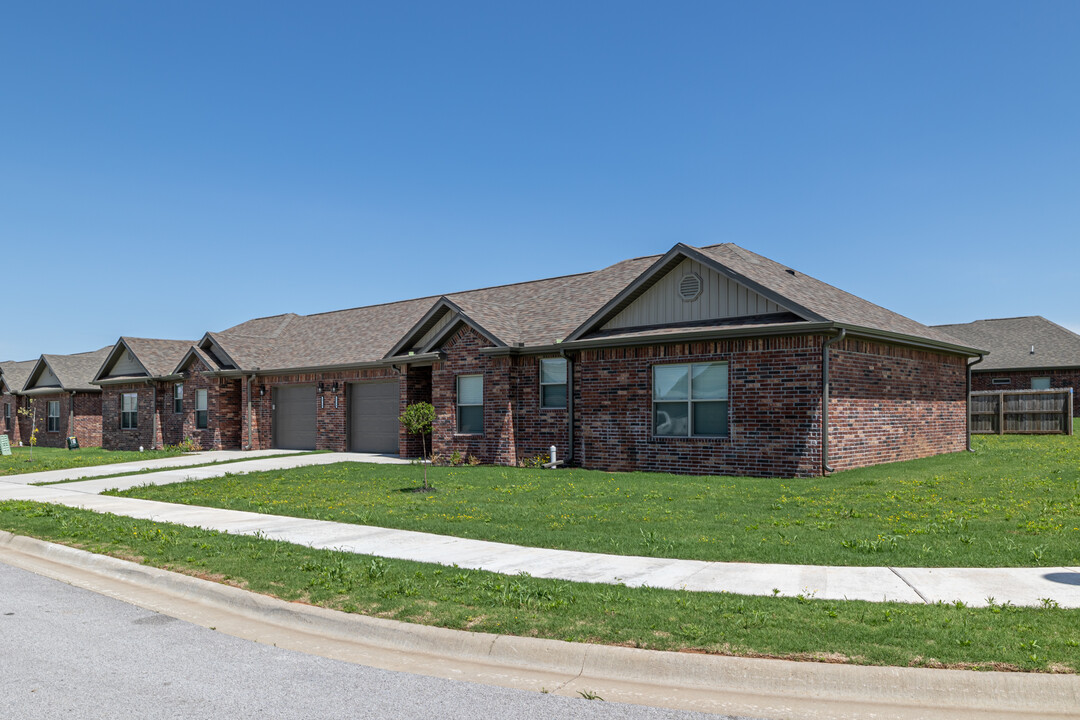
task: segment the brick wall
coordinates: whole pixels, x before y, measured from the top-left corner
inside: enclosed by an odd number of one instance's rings
[[[965,358],[850,338],[832,347],[830,358],[830,464],[838,470],[960,451],[966,448]]]
[[[645,470],[694,474],[708,473],[765,476],[805,476],[817,474],[820,464],[820,337],[800,337],[747,339],[580,351],[575,366],[575,462],[585,467],[618,470]],[[654,437],[652,433],[652,366],[659,364],[672,364],[726,360],[728,364],[729,396],[728,410],[729,438],[692,438]]]
[[[407,366],[406,371],[400,378],[400,393],[399,414],[404,413],[406,406],[419,402],[432,402],[432,366],[421,367]],[[432,439],[430,434],[423,439],[418,435],[409,435],[403,425],[399,431],[399,454],[404,458],[419,458],[425,452],[432,453]]]
[[[152,450],[160,440],[160,430],[156,439],[154,435],[155,394],[160,395],[157,387],[142,383],[125,384],[104,386],[101,397],[102,437],[102,447],[108,450],[137,450],[141,447]],[[134,392],[138,397],[137,418],[137,429],[121,429],[120,424],[121,395]],[[168,397],[171,401],[171,392]]]
[[[102,442],[101,393],[76,392],[74,396],[74,418],[71,413],[73,400],[73,395],[67,391],[53,394],[35,396],[33,406],[37,411],[37,445],[41,447],[66,448],[67,437],[75,434],[81,447],[100,447]],[[48,431],[47,415],[49,402],[60,402],[60,412],[58,430],[52,432]],[[23,421],[19,439],[28,443],[33,417]],[[27,398],[23,398],[23,404],[27,403]]]
[[[1050,377],[1050,389],[1073,388],[1073,415],[1080,418],[1080,369],[1066,369],[1037,371],[1031,370],[998,372],[992,371],[977,371],[973,368],[972,375],[972,391],[993,390],[1023,390],[1031,388],[1031,379],[1037,377]],[[1011,382],[1007,384],[995,385],[992,381],[996,378],[1008,378]]]
[[[74,396],[74,431],[68,434],[74,434],[78,440],[81,447],[102,447],[102,394],[77,392]],[[61,420],[66,423],[66,417]]]
[[[25,406],[25,397],[3,392],[0,396],[0,434],[8,435],[10,445],[15,448],[23,438],[21,427],[27,424],[18,413],[18,409]],[[3,409],[6,404],[10,409],[10,425],[4,425]]]

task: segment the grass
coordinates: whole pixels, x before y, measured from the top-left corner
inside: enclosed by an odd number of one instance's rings
[[[100,448],[82,448],[70,451],[62,448],[35,447],[31,459],[31,448],[25,447],[12,447],[12,456],[0,456],[0,477],[21,474],[73,468],[96,466],[106,464],[139,461],[178,456],[182,452],[171,450],[148,450],[144,452],[130,451],[107,451]]]
[[[498,574],[308,548],[292,544],[23,501],[0,502],[0,528],[14,532],[242,587],[252,591],[349,612],[457,629],[657,649],[863,664],[1075,673],[1080,666],[1080,611],[1061,609],[1049,601],[1041,608],[987,607],[827,601],[806,597],[758,597],[586,584]]]
[[[151,468],[135,471],[129,471],[97,476],[90,478],[76,478],[54,481],[29,483],[34,486],[47,486],[78,482],[82,482],[89,479],[98,480],[126,477],[176,470],[185,470],[212,466],[225,465],[261,459],[257,457],[241,458],[222,460],[165,468]],[[272,456],[276,458],[284,458],[314,454],[321,454],[328,451],[306,451],[282,454]]]
[[[549,548],[705,560],[850,565],[1003,567],[1074,565],[1080,561],[1080,437],[1046,436],[975,437],[975,451],[842,472],[825,478],[775,479],[485,467],[431,468],[434,493],[401,492],[419,484],[421,469],[413,466],[341,464],[224,477],[165,486],[135,488],[113,494],[173,502],[390,527]]]

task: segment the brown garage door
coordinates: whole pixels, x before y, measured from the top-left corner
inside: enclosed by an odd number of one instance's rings
[[[349,389],[349,424],[350,450],[357,452],[364,452],[398,454],[399,419],[399,386],[397,380],[392,381],[365,383],[351,383]]]
[[[273,444],[274,448],[312,450],[316,449],[316,394],[314,385],[279,386],[273,389]]]

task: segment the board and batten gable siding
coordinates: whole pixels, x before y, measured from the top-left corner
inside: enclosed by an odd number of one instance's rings
[[[108,373],[113,376],[129,376],[144,375],[145,371],[128,349],[125,348]]]
[[[44,366],[40,375],[32,387],[38,388],[53,387],[60,387],[61,384],[59,380],[47,365]]]
[[[439,319],[432,328],[424,334],[412,349],[415,351],[426,346],[432,339],[446,328],[454,318],[455,313],[447,310]]]
[[[701,321],[785,312],[784,308],[746,287],[693,260],[687,258],[601,328],[606,330]],[[683,277],[695,272],[702,280],[701,294],[695,299],[687,302],[680,295],[679,290]]]

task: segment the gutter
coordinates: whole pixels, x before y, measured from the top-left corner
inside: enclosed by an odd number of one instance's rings
[[[966,365],[966,408],[967,412],[966,423],[966,447],[968,452],[973,452],[971,436],[971,410],[972,376],[972,367],[984,361],[984,355],[979,355],[978,359]]]
[[[333,372],[354,369],[362,369],[382,367],[392,367],[396,364],[406,364],[418,362],[432,362],[442,359],[442,354],[436,352],[392,357],[371,361],[326,365],[264,369],[258,367],[250,369],[236,369],[209,371],[201,374],[209,377],[232,378],[245,378],[256,374],[260,376],[289,374]]]
[[[821,431],[822,439],[821,466],[823,475],[834,471],[833,467],[829,465],[828,435],[829,429],[828,415],[829,409],[829,347],[834,343],[844,339],[847,333],[845,328],[841,328],[838,335],[825,341],[822,346],[822,398]]]
[[[247,445],[246,450],[252,450],[253,446],[252,432],[253,426],[253,410],[252,395],[254,388],[255,374],[251,374],[248,379],[247,398]]]

